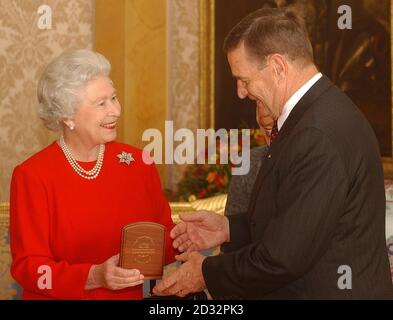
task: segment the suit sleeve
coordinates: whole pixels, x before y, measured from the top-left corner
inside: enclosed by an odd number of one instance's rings
[[[248,223],[247,213],[243,213],[241,214],[231,215],[227,217],[229,221],[230,233],[230,241],[226,243],[222,244],[221,249],[225,253],[233,252],[241,248],[250,243],[250,237]]]
[[[156,221],[166,227],[165,252],[165,265],[171,263],[175,261],[175,256],[179,252],[173,248],[172,243],[173,242],[170,236],[170,232],[175,225],[172,219],[171,214],[171,210],[169,204],[164,195],[162,189],[159,176],[156,168],[154,164],[149,165],[150,175],[151,193],[154,198],[154,202],[158,215],[157,217],[158,221]]]
[[[271,201],[276,201],[277,211],[274,217],[269,223],[259,241],[251,244],[234,253],[205,259],[202,268],[207,287],[214,298],[253,298],[263,296],[278,289],[299,278],[310,270],[326,251],[334,233],[339,217],[343,214],[348,187],[348,183],[344,164],[333,143],[317,129],[310,128],[299,133],[288,142],[291,146],[289,151],[285,153],[285,158],[280,159],[280,167],[272,174],[279,174],[276,198]]]
[[[51,236],[50,227],[51,215],[44,183],[30,171],[22,166],[17,166],[14,171],[11,184],[10,211],[10,241],[12,256],[11,274],[24,289],[38,294],[46,296],[50,299],[82,299],[86,296],[84,288],[91,264],[72,264],[56,259],[51,252],[50,240]]]

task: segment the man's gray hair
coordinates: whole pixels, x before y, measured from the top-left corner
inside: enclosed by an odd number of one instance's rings
[[[298,60],[303,67],[314,63],[313,50],[307,31],[304,18],[294,7],[286,7],[284,8],[263,8],[253,12],[244,18],[230,31],[225,40],[223,49],[226,54],[237,48],[243,43],[249,57],[259,62],[260,65],[264,64],[268,56],[276,53],[285,55],[292,61]]]
[[[80,98],[84,88],[89,81],[100,75],[109,76],[111,68],[110,62],[101,54],[85,49],[64,53],[52,60],[45,69],[38,83],[37,96],[39,104],[38,109],[39,117],[43,120],[46,127],[51,130],[57,131],[62,128],[62,121],[73,116],[77,110],[80,102]]]

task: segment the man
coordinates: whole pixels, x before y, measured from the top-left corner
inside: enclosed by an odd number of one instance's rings
[[[237,81],[238,97],[254,99],[259,107],[268,111],[277,122],[271,133],[271,145],[256,179],[247,213],[225,217],[210,212],[201,212],[181,216],[183,221],[170,232],[176,248],[187,252],[179,256],[178,260],[185,262],[178,271],[160,282],[153,290],[159,294],[176,294],[180,296],[207,288],[214,299],[360,299],[364,298],[383,299],[393,298],[385,240],[385,208],[384,181],[378,144],[370,125],[355,105],[325,77],[320,74],[313,62],[313,54],[303,21],[290,9],[260,9],[242,20],[228,35],[224,47],[233,74]],[[230,244],[233,252],[213,257],[205,257],[194,251],[225,243]]]

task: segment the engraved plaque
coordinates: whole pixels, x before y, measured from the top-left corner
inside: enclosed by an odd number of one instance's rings
[[[138,269],[144,275],[145,279],[161,279],[163,274],[163,269],[165,250],[165,227],[161,224],[150,222],[138,222],[124,226],[122,232],[120,259],[120,267],[130,269]]]

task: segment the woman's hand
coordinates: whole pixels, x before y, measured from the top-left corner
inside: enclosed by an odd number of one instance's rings
[[[99,288],[106,288],[112,290],[120,290],[125,288],[139,285],[143,283],[144,276],[136,269],[126,269],[118,267],[119,257],[119,253],[118,255],[113,256],[101,264],[92,266],[89,272],[88,278],[85,287],[86,290],[89,290]]]

